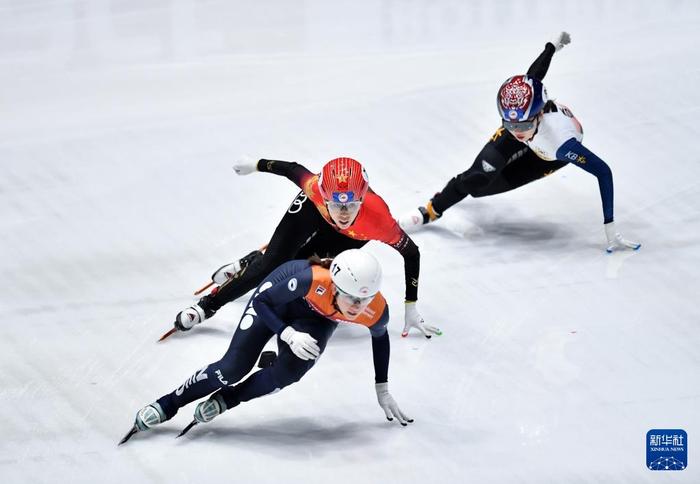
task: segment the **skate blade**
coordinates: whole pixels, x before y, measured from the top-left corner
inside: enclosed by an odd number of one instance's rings
[[[118,444],[118,446],[119,446],[127,442],[133,435],[139,431],[137,426],[135,424],[130,431],[124,436]]]
[[[200,294],[215,284],[216,283],[212,281],[194,292],[194,295],[198,295]]]
[[[178,331],[177,328],[173,328],[161,336],[158,340],[158,342],[160,342],[164,340],[173,334]]]
[[[196,419],[195,419],[182,430],[176,437],[177,438],[181,437],[184,435],[192,428],[199,423],[198,422]]]

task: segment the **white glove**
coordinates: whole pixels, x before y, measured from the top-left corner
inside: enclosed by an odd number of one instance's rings
[[[317,341],[308,333],[296,331],[292,326],[287,326],[280,335],[280,338],[289,345],[295,355],[302,360],[315,360],[320,354],[320,349],[317,344]]]
[[[562,31],[553,38],[551,42],[555,47],[555,52],[559,51],[566,45],[570,43],[571,39],[569,33]]]
[[[387,420],[393,421],[394,416],[402,426],[407,426],[407,423],[413,423],[414,420],[409,418],[403,413],[394,399],[388,391],[388,382],[383,383],[375,383],[375,389],[379,405],[384,410]]]
[[[608,244],[606,250],[609,254],[616,250],[622,250],[629,248],[636,250],[642,247],[640,243],[630,241],[623,238],[620,233],[616,230],[614,222],[610,222],[604,225],[606,235]]]
[[[434,326],[425,324],[423,319],[417,310],[415,301],[406,301],[405,306],[405,325],[401,335],[403,338],[407,336],[411,328],[416,328],[423,333],[424,336],[429,339],[434,335],[441,335],[442,333],[440,329]]]
[[[233,168],[237,175],[247,175],[257,171],[257,160],[254,160],[249,157],[245,157],[240,160],[235,164],[234,164]]]

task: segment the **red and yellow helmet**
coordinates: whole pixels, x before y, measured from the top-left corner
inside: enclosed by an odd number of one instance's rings
[[[326,201],[331,201],[345,204],[362,200],[369,187],[368,177],[364,168],[357,160],[346,157],[340,157],[332,160],[325,164],[319,177],[318,185],[321,194]]]

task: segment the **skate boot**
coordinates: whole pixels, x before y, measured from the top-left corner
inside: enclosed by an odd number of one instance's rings
[[[165,414],[160,406],[156,401],[154,403],[146,406],[137,413],[135,420],[135,426],[141,431],[145,431],[165,421],[166,419]]]
[[[224,412],[227,408],[222,395],[217,392],[207,400],[198,404],[195,409],[193,420],[177,435],[177,439],[183,436],[187,433],[196,425],[209,422],[219,415]]]
[[[196,325],[213,316],[217,311],[209,307],[213,295],[211,294],[201,298],[198,303],[178,313],[175,319],[174,326],[180,331],[188,331]]]
[[[398,221],[401,228],[406,232],[412,232],[418,230],[423,225],[436,220],[443,215],[436,212],[432,205],[432,201],[429,201],[426,206],[421,206],[416,209],[401,216]]]
[[[160,405],[156,402],[146,406],[137,412],[134,423],[131,430],[127,433],[119,443],[121,445],[128,441],[135,433],[146,431],[167,420],[165,414]]]
[[[225,265],[216,270],[212,275],[212,280],[217,284],[221,285],[231,278],[240,277],[245,271],[248,266],[256,259],[262,256],[263,252],[259,250],[256,250],[251,252],[239,260]]]
[[[226,410],[226,405],[221,394],[216,393],[207,400],[198,404],[195,409],[194,418],[198,423],[205,423],[212,420]]]

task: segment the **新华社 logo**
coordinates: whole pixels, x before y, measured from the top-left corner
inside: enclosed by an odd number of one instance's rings
[[[687,433],[681,429],[652,429],[646,435],[646,461],[647,467],[651,470],[659,471],[668,470],[684,470],[687,466],[687,459],[688,455],[687,448]]]

